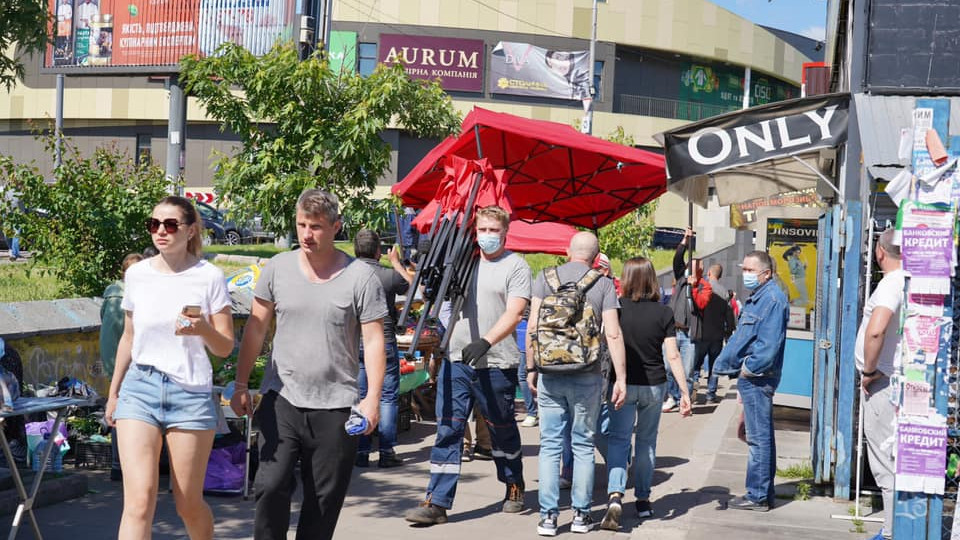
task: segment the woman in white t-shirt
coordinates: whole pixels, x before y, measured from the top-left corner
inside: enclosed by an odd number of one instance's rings
[[[124,506],[118,538],[150,538],[158,485],[158,463],[164,436],[167,442],[176,508],[192,540],[213,538],[213,516],[202,495],[205,472],[214,437],[216,410],[212,398],[212,369],[206,351],[218,356],[228,356],[234,347],[231,305],[222,271],[201,258],[202,221],[191,200],[171,195],[161,200],[145,223],[159,254],[131,266],[126,273],[122,306],[125,312],[124,330],[118,348],[106,411],[107,422],[116,427],[124,487]]]

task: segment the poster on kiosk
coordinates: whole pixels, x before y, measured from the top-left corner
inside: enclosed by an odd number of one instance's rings
[[[774,399],[776,404],[805,408],[810,408],[812,392],[812,373],[814,358],[814,330],[816,322],[817,254],[818,218],[824,209],[813,207],[764,207],[757,210],[757,220],[753,226],[756,233],[756,249],[767,250],[774,263],[774,279],[786,294],[790,305],[783,373],[781,384]]]

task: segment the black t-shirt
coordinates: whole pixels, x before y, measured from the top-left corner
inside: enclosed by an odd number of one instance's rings
[[[651,386],[667,382],[662,349],[665,338],[676,336],[673,312],[669,307],[654,301],[641,301],[635,302],[623,296],[620,300],[620,323],[626,351],[627,384]],[[616,376],[611,370],[611,380]]]

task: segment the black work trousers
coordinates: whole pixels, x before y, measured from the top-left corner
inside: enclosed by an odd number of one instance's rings
[[[296,464],[299,459],[303,488],[303,498],[296,536],[298,540],[319,540],[332,538],[348,487],[357,450],[357,438],[347,434],[343,426],[350,414],[349,408],[337,409],[308,409],[295,407],[276,392],[270,392],[264,396],[256,414],[260,429],[259,454],[260,461],[254,485],[256,502],[254,532],[255,540],[286,540],[290,519],[290,504],[296,485],[294,474]]]

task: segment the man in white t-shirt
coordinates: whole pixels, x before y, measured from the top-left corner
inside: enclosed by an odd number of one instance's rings
[[[894,359],[900,340],[898,328],[904,293],[904,272],[901,267],[900,247],[893,243],[894,231],[891,227],[880,235],[875,252],[876,261],[884,275],[866,303],[863,317],[857,336],[855,355],[857,367],[861,373],[861,385],[864,410],[864,433],[867,440],[869,463],[876,482],[882,491],[884,511],[884,526],[878,538],[891,538],[892,529],[895,464],[893,451],[896,420],[896,406],[891,400],[892,389],[890,379],[894,369]]]

